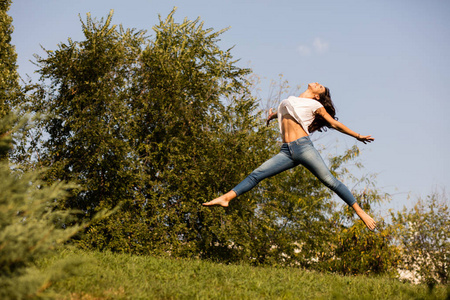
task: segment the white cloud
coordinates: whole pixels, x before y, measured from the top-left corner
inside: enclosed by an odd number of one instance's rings
[[[329,43],[325,41],[323,41],[320,37],[319,39],[318,37],[314,39],[313,45],[315,49],[318,53],[322,53],[326,52],[329,48]]]
[[[329,47],[329,43],[318,37],[316,37],[313,41],[312,45],[300,45],[297,47],[297,51],[303,56],[308,56],[314,53],[324,53],[328,51]]]

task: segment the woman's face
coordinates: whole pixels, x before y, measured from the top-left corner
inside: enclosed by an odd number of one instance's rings
[[[316,95],[319,95],[325,92],[325,87],[322,85],[316,82],[314,83],[312,83],[308,84],[308,89]]]

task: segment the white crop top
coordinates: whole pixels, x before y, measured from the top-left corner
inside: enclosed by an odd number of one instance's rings
[[[280,133],[282,129],[282,117],[287,114],[294,118],[302,127],[309,136],[308,128],[314,120],[316,110],[324,106],[316,100],[311,99],[307,98],[303,98],[291,96],[281,102],[276,113],[278,118]]]

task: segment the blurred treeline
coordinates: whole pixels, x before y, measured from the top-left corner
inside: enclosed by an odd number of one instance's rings
[[[10,43],[12,20],[7,14],[11,0],[0,0],[2,24],[0,75],[1,113],[0,144],[1,154],[0,240],[1,278],[23,278],[26,268],[45,253],[64,243],[87,249],[109,250],[144,255],[166,255],[174,257],[193,257],[227,263],[242,262],[254,264],[287,265],[346,274],[396,274],[398,268],[426,269],[420,278],[429,282],[447,282],[449,255],[449,220],[445,194],[435,193],[416,210],[397,212],[388,223],[375,214],[379,228],[370,233],[348,208],[333,200],[333,194],[302,166],[262,182],[258,187],[234,201],[229,208],[204,208],[201,204],[229,190],[261,163],[279,151],[277,125],[266,127],[260,98],[255,97],[251,70],[238,67],[230,49],[224,50],[219,47],[220,37],[226,30],[216,31],[206,28],[200,20],[175,22],[173,12],[152,28],[152,32],[123,28],[112,23],[112,13],[98,21],[88,14],[86,20],[80,19],[85,40],[61,42],[55,50],[45,50],[45,57],[35,57],[39,81],[19,84],[14,47]],[[356,180],[354,194],[362,207],[374,215],[373,206],[390,197],[377,189],[373,175]],[[340,155],[328,158],[330,169],[338,178],[351,181],[348,166],[355,162],[360,150],[355,146]],[[412,243],[423,226],[422,238]],[[421,254],[426,263],[413,259]],[[281,92],[287,86],[282,82],[278,88]]]

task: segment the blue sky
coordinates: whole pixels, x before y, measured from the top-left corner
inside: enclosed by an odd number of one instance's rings
[[[317,81],[329,87],[341,122],[361,134],[371,134],[376,140],[371,145],[358,144],[362,150],[360,160],[365,166],[364,171],[354,171],[357,176],[367,173],[377,173],[378,188],[393,195],[393,201],[387,206],[397,209],[405,205],[410,207],[418,196],[424,197],[436,189],[450,191],[450,157],[450,119],[447,115],[450,109],[450,2],[446,0],[341,0],[306,1],[298,0],[229,0],[154,1],[150,0],[14,0],[10,11],[15,29],[12,40],[18,55],[19,74],[23,77],[27,74],[34,78],[33,53],[43,55],[40,45],[50,50],[56,49],[58,43],[67,41],[69,37],[76,41],[83,39],[79,15],[84,19],[88,11],[99,20],[114,9],[113,23],[129,28],[145,29],[152,36],[152,26],[158,23],[158,14],[165,18],[176,5],[178,8],[174,18],[179,22],[200,17],[207,28],[221,29],[231,27],[222,37],[220,44],[224,49],[235,46],[232,53],[242,67],[250,67],[261,79],[259,96],[264,99],[268,96],[270,79],[277,80],[280,73],[294,86],[299,85],[304,89],[308,83]],[[317,148],[326,148],[323,156],[337,154],[343,149],[355,144],[355,139],[335,132],[313,135]]]

